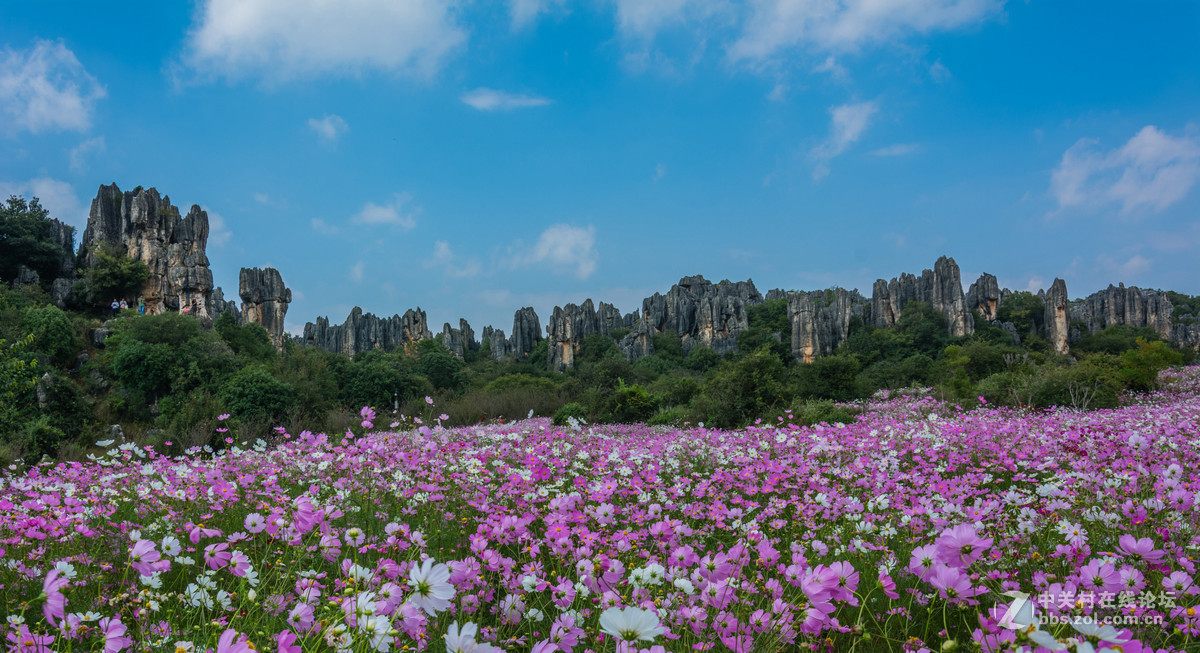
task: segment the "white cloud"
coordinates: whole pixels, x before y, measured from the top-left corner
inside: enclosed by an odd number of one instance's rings
[[[509,93],[488,88],[481,87],[464,94],[459,98],[462,102],[480,111],[508,110],[519,108],[542,106],[552,103],[550,99],[534,96]]]
[[[509,0],[513,29],[520,29],[532,23],[540,14],[545,13],[564,4],[565,0]]]
[[[848,73],[846,69],[836,61],[835,56],[829,55],[824,61],[813,68],[814,72],[829,74],[833,79],[841,81],[848,78]]]
[[[372,202],[367,202],[361,211],[352,218],[354,222],[361,224],[387,224],[394,225],[406,230],[416,227],[415,216],[420,210],[406,211],[405,206],[412,198],[406,193],[396,193],[393,198],[392,202],[384,205],[377,205]]]
[[[1136,276],[1149,270],[1153,261],[1140,255],[1134,255],[1124,261],[1119,260],[1107,255],[1099,255],[1096,260],[1098,268],[1107,272],[1119,274],[1122,281]]]
[[[851,145],[859,140],[869,125],[872,118],[878,111],[878,104],[874,100],[859,103],[835,106],[830,108],[831,122],[830,134],[827,140],[813,149],[810,155],[819,162],[813,174],[814,179],[820,179],[829,173],[828,162],[843,152]]]
[[[855,51],[870,44],[898,39],[910,35],[952,30],[975,25],[991,18],[1001,11],[1005,0],[755,0],[751,16],[746,20],[741,36],[729,47],[728,56],[735,61],[760,61],[769,59],[791,48],[800,47],[823,52],[842,52]]]
[[[69,156],[71,170],[80,171],[86,167],[88,156],[92,154],[99,154],[104,152],[106,148],[106,143],[103,136],[98,136],[84,141],[70,151]]]
[[[341,117],[334,114],[329,114],[320,119],[312,118],[308,119],[307,123],[309,128],[314,131],[322,142],[331,143],[337,141],[341,135],[348,131],[348,125]]]
[[[557,269],[572,271],[579,279],[587,279],[597,268],[597,254],[595,250],[595,226],[577,227],[565,224],[558,224],[550,227],[543,231],[538,240],[530,250],[518,258],[529,264],[540,263],[547,263]]]
[[[82,234],[82,230],[86,225],[89,209],[79,199],[72,187],[68,182],[46,177],[42,177],[20,182],[0,182],[0,201],[12,195],[22,196],[27,199],[38,198],[42,207],[48,210],[49,216],[77,228],[76,241]]]
[[[311,225],[313,230],[324,235],[331,235],[337,233],[338,229],[336,226],[330,225],[323,220],[318,218],[311,219]]]
[[[183,61],[199,73],[236,78],[258,75],[273,82],[331,74],[360,74],[371,69],[428,76],[437,71],[449,54],[466,41],[466,33],[454,22],[453,3],[436,0],[356,0],[352,2],[331,2],[327,0],[202,0],[186,42]]]
[[[269,203],[271,198],[268,194],[260,192],[253,193],[253,199],[257,202],[263,204]]]
[[[7,48],[0,53],[0,122],[0,130],[11,136],[21,132],[40,133],[52,131],[84,131],[90,127],[95,102],[106,95],[105,89],[84,68],[72,52],[61,42],[38,40],[31,49],[15,51]]]
[[[776,102],[781,102],[785,100],[789,87],[786,83],[777,83],[767,95],[766,98],[771,101]]]
[[[217,247],[223,247],[231,241],[232,237],[232,233],[229,229],[225,220],[222,216],[207,206],[200,206],[207,213],[209,221],[209,237],[208,242]]]
[[[349,273],[349,278],[356,282],[362,282],[364,275],[365,262],[360,261],[351,266]]]
[[[941,63],[940,59],[932,64],[929,69],[930,76],[935,82],[942,83],[950,80],[953,76],[947,67]]]
[[[920,150],[920,145],[916,143],[899,143],[879,148],[870,152],[871,155],[881,157],[887,157],[902,156],[914,153]]]
[[[652,38],[656,32],[669,24],[682,21],[686,18],[689,7],[703,9],[710,3],[700,0],[616,0],[617,22],[619,29],[627,35],[642,38]]]
[[[660,163],[656,165],[654,177],[654,181],[656,182],[660,180],[666,176],[667,172],[667,168],[664,164]]]
[[[447,241],[435,241],[434,252],[424,263],[425,268],[441,268],[448,276],[456,278],[466,278],[476,276],[480,271],[481,265],[478,260],[470,258],[465,259],[455,255]]]
[[[1051,174],[1051,191],[1058,203],[1060,210],[1068,208],[1096,209],[1111,203],[1120,204],[1122,213],[1127,215],[1143,211],[1158,213],[1182,200],[1200,177],[1200,140],[1191,135],[1173,137],[1153,126],[1146,126],[1121,147],[1106,152],[1098,149],[1099,140],[1083,138],[1065,152],[1059,165]]]

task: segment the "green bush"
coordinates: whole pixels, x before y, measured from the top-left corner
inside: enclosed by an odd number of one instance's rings
[[[651,426],[679,426],[690,419],[686,408],[677,406],[668,408],[661,408],[656,412],[647,420],[647,424]]]
[[[496,393],[513,389],[526,389],[550,393],[557,392],[557,385],[552,379],[521,373],[503,375],[493,380],[484,387],[487,392]]]
[[[130,258],[118,249],[110,247],[102,247],[96,251],[97,259],[94,264],[87,268],[86,276],[91,302],[106,302],[113,298],[127,298],[136,292],[150,277],[150,271],[145,263]]]
[[[587,414],[587,409],[580,403],[573,402],[565,405],[558,409],[554,414],[552,418],[552,425],[563,426],[568,425],[568,420],[572,418],[577,420],[581,420],[585,418]]]
[[[653,414],[658,406],[658,400],[639,385],[627,385],[620,383],[618,388],[609,397],[604,413],[603,421],[618,423],[630,423],[643,422]]]
[[[829,424],[854,422],[856,417],[861,414],[862,410],[826,399],[797,401],[792,406],[792,414],[795,418],[786,421],[794,422],[800,425],[809,426],[823,422]]]
[[[56,365],[63,366],[70,365],[80,348],[78,335],[66,314],[56,306],[47,305],[39,308],[30,308],[25,311],[23,321],[23,330],[34,338],[30,349],[47,355]]]
[[[238,419],[280,421],[285,418],[292,407],[293,396],[290,388],[270,374],[264,367],[252,365],[244,368],[235,374],[220,390],[220,396],[230,413]]]

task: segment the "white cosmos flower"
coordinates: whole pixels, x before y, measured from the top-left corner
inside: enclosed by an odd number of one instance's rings
[[[659,618],[653,612],[633,607],[627,607],[623,609],[613,607],[605,610],[600,616],[600,630],[622,641],[636,641],[640,640],[651,641],[656,637],[664,633]]]
[[[444,564],[435,564],[433,558],[427,558],[421,567],[414,566],[410,573],[409,585],[415,590],[408,600],[431,616],[435,616],[437,612],[448,609],[456,592],[454,586],[448,582],[450,574],[448,567]]]

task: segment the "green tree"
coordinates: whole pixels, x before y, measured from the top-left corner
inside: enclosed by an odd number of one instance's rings
[[[1002,322],[1012,322],[1016,328],[1019,335],[1023,338],[1030,332],[1040,332],[1044,321],[1044,302],[1035,294],[1024,291],[1016,291],[1005,298],[997,310],[997,317]]]
[[[32,391],[35,386],[37,377],[37,361],[28,356],[25,351],[33,342],[33,336],[12,342],[0,339],[0,432],[13,432],[19,420],[20,413],[19,408],[29,403],[25,399]]]
[[[65,251],[51,240],[52,226],[47,212],[36,197],[28,202],[22,197],[10,196],[6,202],[0,205],[0,279],[10,281],[16,277],[20,266],[24,266],[36,271],[45,281],[54,278],[58,273]]]
[[[66,314],[54,305],[48,305],[38,308],[26,309],[22,322],[24,331],[33,337],[32,349],[47,355],[56,365],[63,366],[69,365],[79,348],[79,339]]]
[[[760,349],[714,370],[705,381],[700,392],[693,401],[693,406],[699,418],[710,425],[725,428],[731,428],[768,414],[773,409],[781,404],[785,391],[784,380],[786,376],[786,369],[781,361],[767,350]]]
[[[273,360],[276,356],[276,351],[265,329],[260,324],[254,323],[239,325],[233,317],[231,311],[224,311],[214,322],[214,329],[235,354],[252,361],[264,362]]]
[[[260,365],[249,365],[238,372],[221,388],[220,395],[230,413],[240,419],[263,419],[276,422],[284,418],[292,406],[293,396],[290,388],[272,375],[269,371]]]
[[[103,301],[113,298],[128,297],[139,289],[151,277],[150,272],[145,263],[129,258],[115,248],[101,247],[97,252],[97,261],[87,269],[86,275],[91,301]]]

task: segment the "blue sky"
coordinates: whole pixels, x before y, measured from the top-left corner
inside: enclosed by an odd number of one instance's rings
[[[457,2],[370,0],[202,0],[192,3],[7,2],[0,6],[0,193],[38,195],[55,216],[81,229],[98,185],[155,186],[182,208],[203,205],[213,224],[209,253],[216,283],[235,296],[239,267],[274,265],[295,293],[286,324],[293,333],[320,314],[340,323],[354,304],[383,316],[422,306],[434,330],[459,318],[508,330],[515,309],[532,304],[545,322],[553,306],[592,297],[629,312],[685,275],[754,280],[760,289],[847,287],[869,294],[872,280],[927,268],[942,253],[957,258],[966,286],[985,270],[1013,289],[1040,289],[1061,275],[1074,298],[1116,282],[1200,293],[1200,44],[1200,4],[1188,1],[1074,2],[975,0],[660,0]]]

